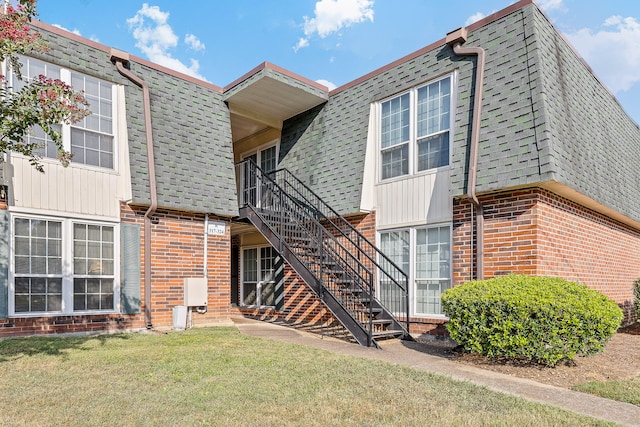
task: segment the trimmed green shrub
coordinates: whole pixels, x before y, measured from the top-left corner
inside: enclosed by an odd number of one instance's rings
[[[446,326],[450,334],[466,351],[478,353],[490,357],[501,357],[517,359],[553,366],[562,360],[571,360],[577,355],[589,355],[600,351],[617,330],[624,316],[618,305],[602,294],[579,284],[558,278],[516,275],[510,275],[486,280],[469,282],[449,289],[441,296],[443,310],[450,319]]]

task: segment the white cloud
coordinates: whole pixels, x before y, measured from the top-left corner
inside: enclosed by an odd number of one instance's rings
[[[536,0],[536,4],[542,9],[546,12],[548,12],[554,10],[560,10],[565,9],[565,5],[563,3],[564,0]]]
[[[190,65],[187,65],[178,59],[173,57],[169,51],[178,45],[179,38],[168,23],[169,13],[161,11],[158,6],[150,6],[145,2],[135,16],[127,20],[128,28],[133,31],[133,36],[136,41],[136,45],[147,57],[151,61],[179,72],[204,80],[206,80],[199,72],[199,65],[198,61],[194,59],[190,59]]]
[[[71,30],[62,26],[63,25],[56,24],[52,24],[54,27],[67,31],[79,36],[83,36],[82,35],[78,29],[75,29]]]
[[[336,88],[337,86],[333,83],[329,81],[322,79],[318,80],[316,80],[316,82],[323,85],[327,87],[329,91],[330,91]]]
[[[603,24],[603,28],[597,31],[587,28],[579,30],[573,33],[567,34],[568,38],[579,53],[614,94],[623,91],[627,91],[634,85],[640,82],[640,30],[640,22],[633,17],[610,16]]]
[[[464,25],[467,26],[482,19],[487,16],[481,12],[476,12],[476,13],[467,18]]]
[[[300,38],[298,42],[293,48],[294,52],[296,52],[300,49],[309,46],[309,42],[308,39],[304,38]]]
[[[187,34],[184,39],[184,42],[192,49],[196,51],[205,50],[206,48],[205,44],[200,41],[195,35],[191,34]]]
[[[66,28],[61,25],[57,24],[52,24],[53,26],[72,33],[79,36],[84,37],[78,29],[75,29],[71,30]],[[88,37],[91,40],[98,43],[101,41],[95,36],[93,35]]]
[[[300,48],[308,46],[310,38],[316,33],[320,38],[324,38],[342,29],[367,20],[373,22],[374,18],[373,4],[373,0],[318,0],[315,5],[314,13],[315,17],[311,18],[304,16],[304,37],[299,40],[294,49],[297,52]]]

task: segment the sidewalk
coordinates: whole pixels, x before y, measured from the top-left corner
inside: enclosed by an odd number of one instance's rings
[[[530,400],[555,406],[574,412],[630,426],[640,426],[640,407],[562,388],[456,363],[439,357],[426,354],[421,350],[421,343],[390,340],[381,344],[382,350],[368,348],[331,338],[296,330],[296,329],[265,322],[234,316],[233,321],[240,332],[247,335],[266,338],[315,347],[341,354],[377,359],[447,376],[456,380],[467,381],[496,391],[520,396]]]

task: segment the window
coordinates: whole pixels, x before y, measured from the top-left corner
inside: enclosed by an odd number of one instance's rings
[[[275,263],[276,253],[274,249],[269,246],[255,248],[250,248],[242,250],[242,282],[241,286],[242,304],[248,306],[275,306]]]
[[[400,231],[386,232],[380,234],[380,247],[383,253],[406,274],[409,275],[410,255],[409,249],[410,235],[409,230],[402,230]],[[394,292],[396,285],[391,282],[384,279],[381,274],[378,296],[381,301],[390,311],[398,313],[404,310],[404,301],[402,301],[402,295],[398,292]]]
[[[278,148],[277,144],[270,143],[271,145],[261,147],[255,151],[247,153],[242,156],[243,159],[249,159],[253,160],[256,165],[261,168],[264,173],[268,173],[277,170]]]
[[[442,313],[440,305],[440,296],[442,292],[450,287],[451,280],[450,263],[450,235],[449,226],[416,230],[416,241],[415,250],[416,254],[415,275],[415,314]]]
[[[115,225],[79,222],[69,219],[58,219],[15,216],[13,220],[13,313],[17,315],[26,314],[70,314],[75,312],[112,311],[116,309],[116,229]]]
[[[76,91],[83,91],[92,114],[84,118],[79,122],[71,125],[63,124],[58,126],[56,130],[62,133],[64,148],[73,154],[72,163],[82,164],[110,169],[114,169],[114,85],[98,79],[55,66],[33,58],[21,57],[23,81],[13,78],[12,85],[14,89],[18,90],[35,77],[41,74],[54,79],[60,79],[73,86]],[[27,138],[27,142],[39,144],[41,148],[35,152],[43,157],[57,158],[57,148],[40,127],[36,126]]]
[[[440,294],[450,287],[451,279],[450,226],[438,226],[436,227],[420,227],[402,230],[386,231],[379,234],[381,250],[408,275],[410,287],[409,291],[411,308],[411,314],[421,316],[427,315],[442,314],[440,303]],[[379,285],[379,294],[384,297],[386,284],[382,281]],[[382,302],[393,311],[395,301],[386,301],[382,297]]]
[[[258,206],[265,207],[269,205],[272,201],[272,194],[269,188],[268,179],[264,179],[259,176],[253,175],[249,169],[245,169],[245,176],[242,177],[244,186],[243,193],[247,203]],[[253,152],[245,153],[242,157],[243,160],[251,159],[262,171],[266,175],[276,170],[278,165],[278,144],[272,142],[259,148]]]
[[[446,166],[449,164],[451,105],[452,100],[451,89],[453,78],[449,76],[382,102],[381,107],[380,162],[382,180]]]

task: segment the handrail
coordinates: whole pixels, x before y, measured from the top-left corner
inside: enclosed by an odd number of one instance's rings
[[[251,208],[272,231],[288,249],[321,283],[320,291],[326,287],[352,318],[356,320],[356,314],[351,312],[359,298],[353,297],[363,291],[367,298],[375,299],[377,303],[386,307],[389,314],[394,313],[403,314],[406,322],[405,337],[409,329],[409,301],[407,275],[387,256],[383,253],[350,223],[327,204],[306,185],[285,168],[265,173],[250,158],[239,163],[240,195],[240,204]],[[287,228],[282,222],[285,216],[288,220],[296,223],[298,233],[304,228],[306,238],[314,239],[316,250],[320,250],[320,257],[313,258],[309,253],[301,254],[316,261],[317,269],[300,258],[299,254],[285,241]],[[368,326],[357,320],[367,332],[371,344],[373,329],[373,307],[369,303]],[[350,286],[347,290],[336,285],[336,271],[348,279]],[[327,260],[341,269],[333,271],[333,282],[330,273],[322,270]],[[380,295],[376,298],[373,269],[380,274]],[[280,234],[272,228],[278,227],[273,218],[280,219]],[[362,291],[352,292],[359,287]],[[348,299],[350,295],[355,302]]]
[[[241,190],[241,204],[249,207],[258,215],[271,231],[275,235],[279,236],[281,244],[286,245],[291,253],[315,276],[320,280],[324,287],[328,287],[337,301],[354,320],[359,321],[352,314],[355,303],[346,298],[347,294],[340,292],[339,287],[335,285],[331,286],[331,280],[328,273],[322,271],[322,265],[328,260],[340,266],[345,276],[356,286],[360,287],[372,299],[374,295],[373,274],[367,267],[336,239],[334,235],[321,224],[319,220],[308,214],[292,196],[285,191],[273,178],[273,172],[265,173],[251,160],[247,160],[243,165],[248,165],[249,173],[247,174],[246,166],[240,170]],[[280,212],[282,208],[286,209],[290,221],[294,221],[300,227],[306,231],[305,235],[313,239],[321,251],[316,263],[320,270],[318,271],[308,262],[302,259],[297,251],[286,240],[286,233],[282,224],[278,233],[277,226],[260,210],[271,209],[275,212]],[[372,343],[373,326],[371,321],[373,314],[371,306],[368,318],[368,325],[361,324],[368,334],[369,343]],[[266,192],[269,200],[258,200],[262,195],[258,191]]]
[[[349,241],[351,245],[366,257],[371,265],[377,269],[389,281],[381,280],[381,282],[391,283],[401,289],[404,297],[404,303],[405,309],[399,311],[404,312],[407,332],[410,324],[408,312],[409,303],[408,282],[407,274],[392,260],[343,217],[286,168],[281,168],[271,173],[276,177],[281,176],[283,181],[283,186],[291,189],[308,203],[324,220]],[[342,227],[336,224],[333,218],[342,223]],[[298,186],[291,185],[290,181],[294,181]],[[297,186],[301,187],[305,192],[300,191]],[[351,235],[355,235],[355,240]],[[389,310],[397,312],[398,310]]]

